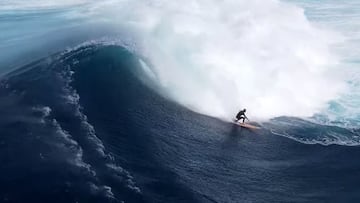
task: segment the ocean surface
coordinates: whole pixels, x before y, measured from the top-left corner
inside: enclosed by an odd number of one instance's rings
[[[248,202],[360,202],[360,163],[357,159],[360,153],[360,2],[354,0],[344,1],[266,0],[244,1],[191,0],[180,3],[158,0],[119,1],[109,0],[100,2],[81,0],[72,1],[26,0],[3,0],[0,4],[0,202],[18,203],[61,202],[72,203],[111,202],[215,202],[219,203]],[[243,129],[231,121],[241,108],[247,108],[248,118],[262,127],[256,130]]]

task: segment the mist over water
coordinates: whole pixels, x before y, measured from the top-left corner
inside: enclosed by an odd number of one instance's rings
[[[346,72],[343,68],[343,56],[334,48],[343,44],[346,38],[339,30],[328,28],[308,19],[303,8],[293,3],[273,0],[262,1],[212,1],[190,0],[180,4],[166,1],[119,1],[89,2],[84,6],[56,18],[55,22],[67,21],[78,18],[83,19],[83,28],[92,23],[106,24],[122,34],[118,37],[125,43],[133,45],[136,53],[146,59],[147,66],[152,70],[151,78],[160,83],[165,93],[175,100],[193,110],[204,114],[227,119],[231,119],[239,109],[246,107],[251,118],[263,119],[284,116],[308,117],[318,113],[328,112],[330,107],[351,89]],[[50,2],[39,4],[39,9],[45,6],[55,8],[61,6]],[[131,38],[124,37],[126,32]],[[113,35],[115,33],[107,32],[109,36]],[[46,29],[40,27],[38,32]],[[78,1],[75,5],[85,2]],[[36,2],[32,6],[36,9]]]
[[[336,99],[340,92],[344,90],[344,79],[339,77],[338,70],[339,58],[332,50],[332,46],[342,41],[342,36],[332,31],[318,28],[310,23],[304,14],[303,9],[280,1],[205,1],[189,1],[180,5],[164,1],[142,2],[124,4],[124,11],[117,20],[135,31],[141,40],[142,54],[148,58],[158,76],[159,81],[173,98],[188,107],[201,113],[218,117],[231,118],[239,108],[246,107],[250,110],[249,115],[260,118],[268,118],[285,115],[292,116],[310,116],[326,108],[329,101]]]
[[[340,61],[338,67],[346,79],[347,91],[343,91],[339,97],[339,98],[330,102],[329,108],[321,112],[322,114],[326,116],[326,122],[330,124],[343,125],[356,128],[360,119],[359,113],[360,105],[360,83],[359,66],[360,50],[359,46],[360,40],[360,19],[360,2],[355,0],[350,0],[345,2],[341,2],[334,0],[327,0],[319,2],[317,1],[289,0],[288,2],[295,4],[304,8],[305,13],[311,22],[315,23],[317,27],[322,27],[328,29],[335,30],[343,36],[343,42],[336,45],[333,49],[340,57]]]

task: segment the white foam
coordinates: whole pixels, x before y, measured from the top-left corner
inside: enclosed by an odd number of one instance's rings
[[[93,184],[95,183],[89,182],[89,186],[92,193],[96,195],[100,195],[99,194],[103,195],[108,198],[113,199],[115,199],[114,195],[112,191],[111,187],[105,185],[101,186],[100,186]]]
[[[124,176],[125,178],[125,180],[128,188],[138,193],[141,193],[141,189],[137,186],[136,185],[135,181],[134,183],[134,179],[130,174],[130,173],[121,167],[112,163],[110,163],[106,165],[109,169],[113,170],[113,172],[115,175],[115,177],[120,179],[120,181],[123,181]]]
[[[288,0],[298,4],[306,9],[308,16],[320,26],[339,31],[345,36],[345,41],[334,48],[343,57],[340,65],[344,73],[347,83],[348,91],[343,92],[339,98],[331,103],[330,108],[321,112],[321,120],[314,120],[317,122],[321,122],[325,121],[325,124],[334,125],[349,128],[358,128],[360,119],[360,93],[359,88],[360,74],[359,70],[360,44],[360,3],[356,0],[349,0],[345,2],[333,1],[320,2],[314,1],[306,1]]]
[[[358,137],[349,137],[343,136],[339,134],[330,133],[329,135],[325,135],[320,138],[319,137],[313,138],[299,138],[298,136],[290,134],[284,131],[283,132],[279,132],[271,130],[271,133],[281,136],[286,137],[299,142],[306,144],[318,144],[326,146],[333,145],[337,145],[354,146],[358,146],[360,145],[360,141]]]
[[[61,74],[63,78],[65,83],[63,88],[64,94],[63,98],[65,103],[71,105],[73,110],[74,115],[81,121],[80,125],[81,125],[82,132],[86,137],[88,144],[91,144],[91,149],[96,151],[98,156],[103,160],[108,168],[112,170],[112,174],[117,178],[121,178],[121,181],[125,180],[128,188],[136,192],[140,193],[141,191],[139,187],[137,187],[130,173],[121,167],[115,164],[114,158],[111,154],[107,152],[104,145],[102,141],[97,137],[95,129],[88,121],[87,116],[82,112],[82,108],[79,102],[80,100],[80,95],[70,85],[73,79],[72,77],[74,73],[70,67],[66,66],[63,70]],[[103,186],[99,189],[94,187],[96,190],[106,194],[106,196],[113,198],[113,195],[109,186]],[[82,51],[82,47],[79,47],[80,51]],[[79,51],[75,50],[75,55]],[[66,57],[65,52],[62,56]],[[86,47],[87,45],[83,45]],[[94,173],[96,175],[95,170]]]
[[[54,119],[51,121],[51,125],[55,128],[57,137],[63,140],[53,144],[55,145],[63,150],[65,150],[71,152],[71,156],[67,157],[69,163],[71,163],[79,167],[85,168],[92,176],[96,176],[96,172],[91,169],[91,165],[83,161],[83,151],[81,147],[79,145],[72,137],[67,131],[63,130],[58,122]]]
[[[325,146],[334,144],[338,145],[355,146],[360,146],[360,134],[356,130],[344,128],[341,126],[335,126],[332,124],[328,125],[320,124],[317,122],[315,122],[311,119],[302,119],[287,117],[288,118],[283,117],[281,118],[273,119],[269,122],[262,123],[263,129],[269,130],[271,133],[289,138],[305,144],[320,144]]]
[[[82,19],[87,18],[91,21],[112,24],[115,29],[121,30],[122,44],[147,58],[145,66],[151,69],[144,69],[151,75],[155,74],[167,93],[175,100],[200,113],[230,119],[239,108],[247,107],[249,117],[268,118],[283,115],[305,117],[326,110],[329,101],[335,100],[349,92],[357,91],[358,87],[352,86],[346,90],[345,78],[350,74],[338,74],[346,71],[337,54],[333,53],[333,45],[341,43],[348,56],[358,56],[359,52],[355,45],[356,39],[351,39],[346,45],[342,42],[352,36],[359,36],[355,28],[350,29],[345,38],[339,34],[312,23],[307,19],[302,8],[277,0],[227,0],[223,1],[211,0],[188,0],[180,3],[162,0],[124,0],[120,1],[108,0],[95,2],[82,0],[61,2],[49,0],[31,1],[18,0],[12,1],[6,0],[1,3],[1,8],[11,7],[22,9],[31,7],[38,8],[53,8],[86,3],[85,9],[74,9],[59,16],[59,22],[68,15],[77,16]],[[340,14],[331,12],[323,15],[332,19],[342,27],[350,27],[358,22],[356,16],[352,15],[349,21],[342,23]],[[326,4],[326,10],[336,11],[336,6]],[[348,102],[341,102],[345,108],[351,107]],[[353,0],[350,6],[357,6]],[[47,30],[37,29],[39,33]],[[323,7],[323,3],[314,3]],[[357,75],[359,71],[352,69]],[[18,52],[18,46],[14,46]],[[112,43],[113,39],[107,40]]]
[[[309,22],[301,8],[275,0],[259,0],[251,1],[239,0],[213,1],[191,0],[179,3],[170,1],[123,1],[115,3],[106,8],[107,15],[111,15],[119,29],[125,29],[137,36],[136,41],[142,49],[140,51],[150,62],[162,85],[171,97],[188,107],[198,112],[213,116],[231,119],[239,108],[247,107],[250,117],[269,118],[284,115],[306,117],[327,108],[327,102],[337,98],[345,89],[344,78],[340,77],[338,68],[339,60],[337,55],[332,52],[332,45],[342,42],[344,37],[332,31],[320,29]]]
[[[49,116],[51,112],[52,111],[50,107],[46,106],[36,106],[38,107],[33,107],[32,110],[36,112],[41,112],[42,116],[41,114],[40,122],[42,123],[45,123],[45,118]]]

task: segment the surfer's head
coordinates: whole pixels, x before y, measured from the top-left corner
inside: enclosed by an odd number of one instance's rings
[[[243,111],[246,112],[246,109],[244,107]]]

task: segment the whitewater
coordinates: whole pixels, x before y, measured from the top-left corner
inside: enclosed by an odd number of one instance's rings
[[[11,22],[19,25],[7,30],[9,21],[1,23],[3,40],[2,49],[7,50],[2,56],[6,59],[11,58],[12,51],[25,53],[40,45],[31,43],[45,35],[60,41],[64,45],[71,46],[76,43],[65,39],[82,32],[89,31],[90,24],[102,23],[108,25],[112,31],[118,30],[122,42],[135,47],[137,54],[146,59],[165,91],[172,98],[191,109],[204,114],[227,119],[231,118],[238,109],[245,107],[250,110],[249,116],[261,119],[265,119],[282,116],[310,117],[316,114],[332,111],[331,107],[338,105],[337,109],[344,108],[339,119],[349,115],[353,110],[354,103],[344,102],[342,98],[346,98],[356,92],[356,70],[347,67],[345,56],[348,52],[339,53],[338,49],[349,44],[349,36],[345,36],[346,27],[340,30],[330,22],[319,20],[306,16],[303,8],[290,2],[270,1],[197,1],[187,1],[181,5],[165,1],[108,1],[97,3],[84,1],[59,3],[48,1],[23,2],[19,1],[3,2],[2,15],[12,17],[11,11],[21,11],[14,18],[21,18],[22,13],[33,12],[56,13],[38,25],[36,16],[19,22]],[[57,33],[58,25],[68,21],[71,27],[74,21],[85,29],[61,34]],[[61,45],[42,41],[41,46],[51,46],[54,53]],[[309,3],[305,4],[314,10],[314,16],[319,12]]]
[[[203,114],[230,120],[239,109],[247,107],[249,116],[259,121],[281,116],[289,116],[307,118],[319,123],[354,127],[359,117],[359,90],[356,43],[358,35],[355,31],[357,15],[348,13],[340,23],[337,17],[348,9],[355,12],[358,4],[352,1],[341,6],[332,0],[321,4],[315,2],[287,1],[211,1],[189,0],[180,5],[173,2],[161,1],[107,1],[101,2],[79,1],[69,1],[61,3],[53,1],[2,1],[1,12],[2,20],[0,28],[7,31],[1,33],[1,49],[6,51],[1,54],[2,73],[6,73],[35,58],[90,42],[115,43],[125,46],[142,58],[141,63],[154,82],[159,83],[164,94],[190,109]],[[66,28],[69,32],[58,32]],[[324,6],[328,9],[318,9]]]

